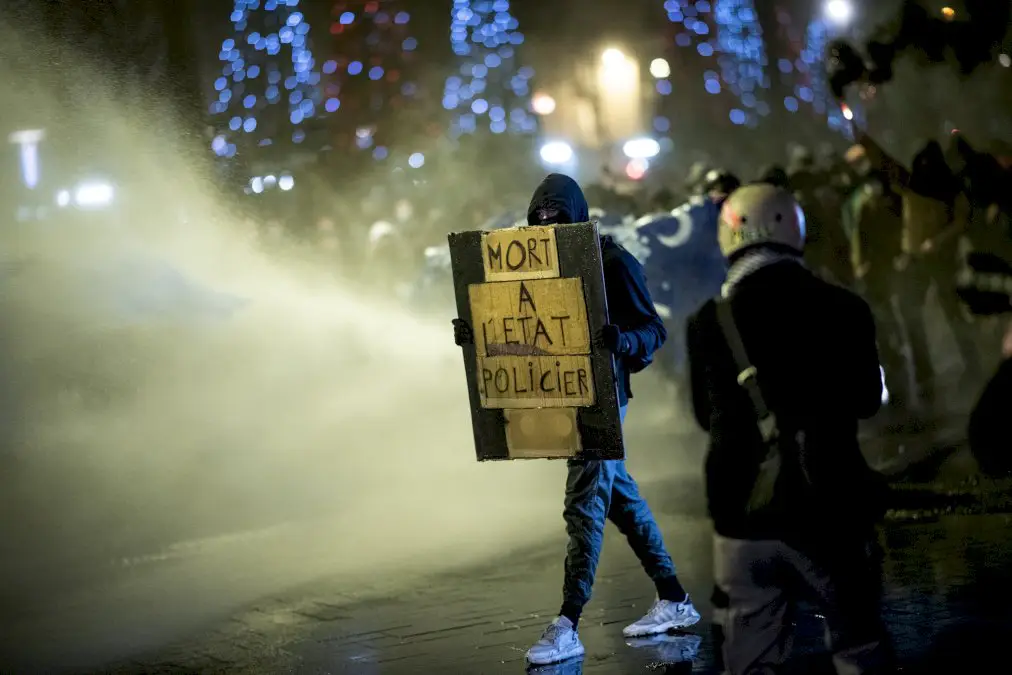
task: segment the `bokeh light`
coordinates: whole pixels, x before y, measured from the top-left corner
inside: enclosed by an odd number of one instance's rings
[[[311,28],[303,13],[298,10],[299,1],[265,2],[258,0],[235,0],[230,18],[233,24],[233,35],[222,41],[218,59],[223,62],[222,75],[213,82],[218,99],[211,105],[210,112],[219,120],[218,131],[211,144],[211,149],[218,157],[229,158],[236,156],[239,146],[250,149],[272,145],[278,137],[289,138],[289,133],[278,134],[284,123],[297,124],[314,115],[321,100],[320,75],[308,38]],[[336,64],[328,61],[324,69],[336,68]]]
[[[533,68],[518,66],[517,49],[526,41],[519,29],[519,22],[510,12],[510,0],[453,0],[451,11],[450,39],[451,49],[460,61],[456,73],[446,78],[443,97],[443,107],[455,113],[451,123],[450,132],[452,137],[474,134],[481,128],[496,134],[505,132],[529,134],[537,130],[537,118],[526,114],[493,119],[491,110],[532,110],[531,83],[534,73]]]
[[[662,58],[657,58],[652,61],[650,65],[650,72],[652,76],[658,79],[662,79],[670,77],[671,71],[668,61]]]
[[[534,112],[540,115],[550,115],[556,110],[556,102],[553,97],[545,93],[541,92],[534,95],[532,99],[532,108]]]

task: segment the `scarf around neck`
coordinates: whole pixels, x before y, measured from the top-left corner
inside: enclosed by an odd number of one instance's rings
[[[731,264],[727,274],[727,278],[721,289],[722,298],[728,298],[736,286],[745,278],[760,269],[779,262],[792,262],[796,264],[803,265],[801,256],[764,247],[760,247],[746,252]]]

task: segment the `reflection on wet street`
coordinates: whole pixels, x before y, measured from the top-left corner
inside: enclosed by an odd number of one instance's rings
[[[4,661],[19,668],[13,672],[32,672],[61,660],[53,655],[65,646],[64,656],[116,661],[111,673],[341,673],[356,674],[459,673],[518,673],[524,670],[523,654],[557,610],[564,541],[561,530],[557,536],[492,560],[405,583],[411,560],[406,559],[358,577],[320,575],[304,585],[234,609],[222,604],[206,614],[201,628],[176,631],[173,644],[147,639],[188,612],[179,605],[202,603],[194,583],[209,563],[197,555],[138,568],[131,577],[102,587],[102,592],[58,608],[69,623],[38,612],[11,622],[4,632],[19,646]],[[889,522],[884,529],[887,623],[907,673],[988,672],[1012,634],[1012,550],[1009,546],[1010,518],[1005,515],[972,515]],[[609,531],[593,602],[585,612],[580,633],[588,654],[581,660],[530,671],[545,674],[664,672],[669,673],[717,673],[709,624],[710,550],[708,521],[698,515],[675,512],[663,493],[678,489],[677,480],[647,483],[643,489],[658,506],[658,516],[682,576],[705,618],[692,632],[630,642],[621,636],[621,627],[641,615],[652,600],[653,588],[617,532]],[[794,673],[832,672],[821,647],[821,623],[813,613],[800,616]],[[231,557],[257,556],[263,547],[277,548],[287,534],[263,535],[264,540],[232,542]],[[172,584],[192,595],[170,600]],[[87,634],[90,650],[73,644]],[[84,631],[90,613],[98,624]],[[47,624],[50,632],[44,637],[38,630]],[[108,612],[130,612],[117,618]]]

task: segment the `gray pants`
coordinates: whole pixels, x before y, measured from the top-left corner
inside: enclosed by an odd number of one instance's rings
[[[789,655],[793,634],[792,618],[798,599],[809,599],[817,604],[827,623],[826,640],[838,675],[867,675],[893,672],[890,646],[880,616],[880,588],[877,566],[867,548],[857,544],[845,549],[842,545],[824,559],[832,561],[831,568],[816,563],[812,558],[781,541],[759,541],[732,539],[715,535],[714,544],[715,583],[728,597],[728,607],[723,626],[724,637],[723,656],[727,675],[763,675],[777,673]]]

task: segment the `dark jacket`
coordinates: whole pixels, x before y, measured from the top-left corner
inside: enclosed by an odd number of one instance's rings
[[[642,370],[665,341],[667,334],[662,322],[655,309],[647,287],[642,265],[623,247],[618,244],[609,236],[601,237],[603,270],[610,323],[618,326],[628,347],[623,355],[615,357],[615,373],[618,384],[619,404],[624,406],[632,396],[630,381],[631,372]],[[528,223],[533,225],[589,222],[589,205],[580,187],[572,178],[559,174],[551,174],[543,180],[534,193],[528,209]]]
[[[872,416],[881,406],[882,387],[873,320],[868,305],[852,292],[823,281],[794,261],[783,261],[759,269],[738,282],[731,301],[735,319],[769,407],[775,412],[781,431],[804,430],[806,437],[805,449],[812,491],[804,491],[802,485],[790,486],[806,496],[786,515],[760,517],[747,514],[745,506],[766,449],[758,432],[754,410],[744,389],[737,382],[738,371],[717,320],[715,300],[708,301],[689,321],[687,335],[693,405],[698,423],[711,434],[706,464],[706,481],[709,510],[718,534],[742,539],[778,539],[800,544],[824,532],[837,536],[846,530],[866,532],[871,523],[865,518],[864,489],[879,486],[861,454],[857,439],[858,420]]]
[[[610,323],[618,326],[628,347],[625,353],[615,359],[615,373],[618,384],[619,404],[624,407],[633,396],[630,381],[632,373],[640,371],[650,363],[654,354],[665,342],[667,333],[662,320],[657,313],[647,287],[647,282],[642,266],[631,253],[608,236],[603,236],[601,242],[606,295]]]
[[[971,450],[981,469],[984,473],[996,476],[1002,476],[1012,472],[1012,443],[1009,439],[1008,424],[1009,415],[1012,411],[1012,357],[1003,361],[995,374],[988,383],[970,415],[968,430],[968,438]]]

